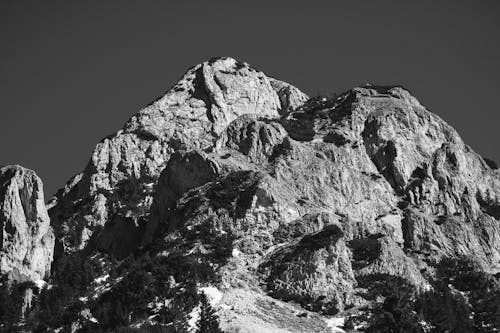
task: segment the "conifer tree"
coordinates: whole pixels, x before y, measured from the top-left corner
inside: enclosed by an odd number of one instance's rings
[[[197,333],[223,333],[219,326],[218,316],[204,293],[202,293],[200,297],[200,316],[199,320],[197,324]]]
[[[0,290],[0,332],[7,332],[15,330],[16,325],[20,324],[21,316],[21,312],[23,301],[24,290],[21,284],[14,283],[9,286],[6,279],[2,279]]]

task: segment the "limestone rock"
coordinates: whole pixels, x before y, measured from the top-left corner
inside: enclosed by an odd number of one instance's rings
[[[190,69],[170,91],[132,117],[120,131],[104,139],[97,145],[87,166],[82,173],[70,180],[65,187],[57,193],[50,206],[50,213],[59,241],[66,252],[80,250],[91,244],[92,248],[98,248],[113,253],[113,240],[106,239],[106,233],[101,234],[101,230],[109,229],[108,220],[119,227],[122,222],[127,230],[121,243],[124,248],[134,249],[139,243],[132,233],[147,221],[152,203],[155,184],[173,153],[180,150],[201,149],[209,148],[230,122],[242,115],[253,114],[266,118],[276,118],[282,113],[295,107],[307,98],[297,89],[283,82],[271,79],[248,65],[231,58],[214,58]]]
[[[417,297],[429,297],[433,302],[440,298],[432,293],[448,283],[439,272],[440,263],[470,257],[485,273],[500,273],[500,171],[465,145],[454,129],[424,107],[405,88],[367,85],[353,89],[332,98],[308,98],[296,88],[271,78],[234,59],[222,58],[208,61],[193,68],[166,94],[131,118],[120,131],[98,144],[88,165],[82,173],[73,178],[54,200],[50,211],[61,242],[68,252],[90,247],[123,258],[142,245],[135,254],[138,261],[155,257],[168,268],[169,283],[177,294],[166,301],[171,307],[184,309],[189,288],[220,288],[228,300],[219,308],[225,329],[283,332],[313,332],[327,328],[315,320],[295,318],[304,315],[333,324],[329,316],[368,312],[367,318],[400,302],[411,304]],[[414,312],[408,311],[409,321],[421,325]],[[294,317],[290,301],[302,311]]]
[[[324,313],[336,314],[339,310],[344,309],[346,304],[351,304],[352,292],[356,284],[351,262],[350,253],[345,243],[341,229],[336,225],[328,225],[319,232],[302,236],[299,242],[276,253],[270,258],[269,263],[274,266],[268,280],[268,288],[273,296],[285,300],[296,300],[307,309]]]
[[[218,176],[221,171],[219,164],[202,151],[195,150],[188,152],[180,151],[173,154],[159,178],[157,188],[151,209],[151,215],[147,225],[147,228],[143,243],[149,243],[157,230],[161,222],[165,220],[170,212],[174,207],[177,200],[186,192],[191,189],[202,185],[212,180]]]
[[[499,173],[463,143],[455,130],[425,108],[403,88],[367,86],[353,89],[332,99],[312,99],[278,119],[261,119],[257,116],[241,116],[229,123],[207,153],[192,152],[170,161],[177,167],[165,169],[156,193],[176,193],[162,198],[157,194],[155,201],[168,203],[169,210],[155,221],[162,247],[170,255],[181,255],[215,269],[220,279],[220,286],[229,291],[238,288],[261,289],[263,293],[284,301],[295,301],[305,309],[325,314],[333,314],[354,307],[366,307],[383,299],[391,289],[406,285],[423,294],[432,289],[433,269],[445,258],[474,257],[491,272],[499,272],[500,226],[498,219]]]
[[[296,109],[305,103],[309,98],[307,95],[302,92],[297,88],[285,82],[270,78],[270,82],[274,89],[278,94],[280,100],[281,106],[281,113],[285,114]]]
[[[219,151],[219,154],[223,155],[223,149],[237,151],[249,157],[253,162],[264,162],[272,156],[276,147],[282,144],[287,136],[285,129],[279,123],[270,123],[263,120],[259,120],[253,115],[246,115],[238,118],[230,124],[220,136],[215,144]]]
[[[18,281],[45,279],[50,273],[50,268],[53,256],[54,237],[45,205],[43,191],[43,184],[39,177],[32,171],[19,166],[5,166],[0,169],[0,221],[1,231],[0,254],[0,274],[6,274],[12,279]]]

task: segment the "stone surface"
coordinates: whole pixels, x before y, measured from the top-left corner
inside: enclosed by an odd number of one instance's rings
[[[214,58],[190,69],[170,91],[132,117],[120,131],[102,140],[96,147],[88,164],[82,173],[70,180],[63,189],[58,192],[52,201],[49,212],[60,243],[66,253],[84,249],[88,245],[114,254],[121,257],[127,254],[123,249],[134,249],[141,243],[134,235],[141,224],[147,221],[157,180],[173,153],[180,150],[209,148],[230,122],[242,115],[252,114],[267,118],[275,118],[306,100],[307,96],[289,84],[270,78],[246,64],[231,58]],[[126,230],[119,250],[103,230],[109,229],[108,221]]]
[[[308,98],[295,87],[268,77],[248,65],[229,58],[218,58],[194,67],[166,94],[131,118],[120,131],[98,144],[88,165],[82,173],[73,178],[52,202],[50,212],[62,248],[69,253],[86,248],[107,253],[121,260],[134,250],[137,262],[153,257],[168,261],[168,268],[182,267],[182,272],[173,272],[169,284],[176,287],[177,295],[165,301],[172,307],[183,308],[188,288],[220,288],[223,302],[216,306],[226,331],[265,332],[315,332],[342,321],[343,316],[366,313],[369,320],[381,309],[387,311],[401,300],[406,303],[425,296],[438,303],[439,297],[431,293],[451,281],[443,280],[439,267],[443,262],[468,258],[478,265],[477,274],[500,273],[500,171],[465,144],[453,128],[423,106],[404,87],[366,86],[355,88],[331,98]],[[424,326],[409,310],[407,322]],[[453,314],[443,321],[454,321]]]
[[[425,108],[403,88],[367,86],[353,89],[333,99],[313,99],[278,119],[261,119],[255,116],[242,116],[230,123],[206,155],[191,152],[193,158],[182,160],[182,166],[161,176],[171,182],[159,183],[157,194],[183,188],[167,199],[156,198],[158,202],[168,202],[169,207],[156,223],[165,237],[162,247],[169,252],[191,256],[216,269],[221,279],[220,286],[228,291],[234,288],[257,288],[271,297],[300,304],[304,309],[329,315],[378,302],[387,289],[405,284],[423,293],[432,288],[434,267],[444,258],[475,257],[489,272],[499,272],[500,226],[498,219],[499,173],[462,142],[455,130]]]
[[[11,280],[22,281],[29,280],[33,281],[43,279],[50,274],[50,268],[53,257],[54,237],[45,205],[43,191],[43,184],[39,177],[32,171],[19,166],[5,166],[0,169],[0,230],[1,234],[0,249],[0,274],[9,276]]]

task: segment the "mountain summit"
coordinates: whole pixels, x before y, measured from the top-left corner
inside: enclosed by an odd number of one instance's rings
[[[454,129],[424,107],[409,91],[399,86],[363,86],[329,97],[308,97],[294,86],[272,78],[233,58],[215,58],[191,68],[172,89],[128,120],[122,129],[102,140],[96,147],[87,166],[58,192],[49,205],[50,220],[56,234],[56,251],[49,288],[41,290],[40,302],[32,308],[32,325],[60,331],[153,332],[494,332],[500,330],[500,281],[500,171],[465,144]]]
[[[215,58],[190,69],[171,90],[128,120],[122,130],[104,139],[97,145],[85,170],[70,180],[64,189],[59,192],[51,205],[50,216],[65,251],[81,250],[91,242],[91,247],[107,251],[119,256],[126,256],[140,241],[136,228],[146,222],[152,200],[154,187],[159,175],[174,152],[189,149],[205,149],[211,146],[220,133],[235,119],[245,114],[254,114],[260,117],[275,118],[305,102],[307,96],[291,85],[268,77],[248,65],[231,58]],[[123,236],[119,238],[115,237],[118,232]]]

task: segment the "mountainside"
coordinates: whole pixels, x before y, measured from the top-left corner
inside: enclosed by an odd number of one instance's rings
[[[10,275],[9,279],[21,281],[26,280],[40,280],[49,275],[52,260],[54,244],[54,237],[45,205],[42,182],[35,172],[18,166],[9,166],[0,168],[0,226],[1,230],[0,253],[0,275]]]
[[[60,241],[66,251],[82,250],[91,242],[90,247],[110,252],[120,257],[128,255],[129,250],[140,243],[135,229],[142,223],[146,223],[153,196],[155,183],[170,157],[176,150],[207,149],[228,124],[239,116],[250,113],[265,117],[274,118],[305,101],[307,97],[297,89],[285,83],[267,77],[260,72],[229,57],[211,60],[191,68],[171,90],[127,121],[122,130],[104,139],[97,145],[87,166],[81,174],[75,176],[56,196],[49,212]],[[123,234],[119,241],[113,235],[117,233]]]
[[[100,332],[498,332],[500,325],[500,169],[467,147],[453,128],[419,103],[405,88],[365,85],[331,97],[308,97],[298,89],[230,58],[215,58],[191,68],[171,90],[128,120],[122,129],[102,140],[96,147],[87,166],[61,189],[47,206],[57,242],[50,286],[41,290],[27,318],[27,327],[37,331]]]

